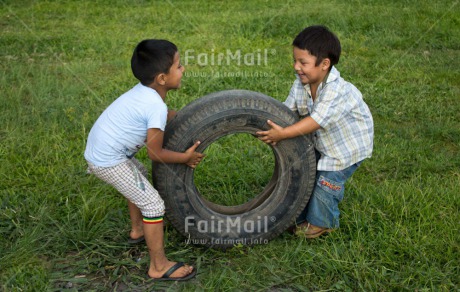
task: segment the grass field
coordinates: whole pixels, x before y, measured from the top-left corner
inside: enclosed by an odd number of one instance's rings
[[[155,3],[148,1],[19,1],[2,1],[0,8],[0,101],[2,112],[0,116],[0,291],[135,291],[158,290],[213,291],[458,291],[460,287],[459,217],[460,197],[460,1],[364,0],[302,1],[167,1]],[[166,228],[166,249],[171,259],[195,263],[199,271],[197,278],[187,283],[157,284],[146,280],[148,254],[145,246],[131,247],[126,244],[130,224],[125,201],[115,190],[87,174],[83,155],[87,134],[98,116],[116,97],[137,83],[130,73],[130,56],[135,45],[144,38],[166,38],[178,44],[186,70],[182,89],[170,93],[167,102],[171,108],[180,109],[191,101],[211,92],[237,88],[258,91],[283,101],[294,79],[291,42],[300,29],[313,24],[324,24],[337,33],[342,42],[343,54],[337,69],[361,90],[373,114],[375,125],[375,145],[373,157],[362,165],[347,184],[340,230],[313,242],[284,233],[266,245],[250,247],[240,246],[224,251],[190,245],[171,227]],[[245,141],[239,137],[215,145],[199,169],[199,187],[202,192],[224,191],[233,194],[254,192],[265,178],[253,177],[254,173],[270,176],[272,159],[258,150],[258,165],[243,156],[257,157],[245,151]],[[218,63],[218,55],[227,51],[247,58]],[[149,167],[149,162],[144,149],[137,156]],[[239,202],[236,196],[228,204]],[[228,152],[217,147],[231,147]],[[218,178],[207,177],[218,172]]]

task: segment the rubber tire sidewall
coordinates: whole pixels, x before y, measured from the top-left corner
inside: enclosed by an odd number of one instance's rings
[[[247,245],[266,243],[288,228],[294,221],[307,204],[314,186],[316,163],[313,144],[309,135],[280,141],[273,149],[278,169],[278,177],[273,191],[265,201],[255,208],[244,213],[229,215],[212,210],[199,193],[193,182],[193,169],[183,164],[164,164],[154,163],[153,177],[155,186],[164,200],[166,207],[166,216],[176,229],[194,243],[225,248],[239,243]],[[201,152],[216,140],[224,136],[235,133],[247,133],[255,135],[256,131],[268,129],[267,120],[271,120],[282,127],[288,126],[298,121],[298,117],[279,101],[260,93],[243,90],[230,90],[210,94],[191,103],[178,112],[176,116],[166,127],[164,139],[164,148],[182,153],[198,140],[202,142],[197,150]]]

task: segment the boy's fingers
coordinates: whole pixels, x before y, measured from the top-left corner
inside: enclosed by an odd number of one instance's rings
[[[268,134],[268,131],[259,131],[255,133],[257,134],[256,135],[260,136],[264,136]]]
[[[267,124],[269,125],[271,129],[267,130],[263,131],[258,131],[257,130],[256,135],[262,136],[265,136],[269,134],[270,130],[273,129],[277,128],[280,126],[270,120],[267,120]]]
[[[274,129],[275,128],[279,128],[280,126],[272,121],[270,120],[268,120],[267,123],[268,123],[270,127]]]
[[[269,144],[272,142],[266,137],[259,137],[258,139],[263,142]]]
[[[198,161],[202,161],[200,160],[206,155],[198,152],[194,152],[195,156],[196,154],[196,158]]]
[[[265,143],[267,143],[267,138],[258,138],[259,140]]]
[[[263,135],[258,137],[259,140],[265,141],[269,139],[268,133],[267,135]]]
[[[201,142],[199,141],[198,141],[193,144],[195,145],[193,145],[188,149],[191,150],[194,152],[195,152],[195,149],[199,146]]]

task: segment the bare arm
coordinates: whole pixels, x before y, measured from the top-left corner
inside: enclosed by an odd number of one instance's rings
[[[170,121],[176,116],[177,112],[173,110],[168,110],[167,120],[168,122]]]
[[[310,117],[307,117],[290,126],[283,128],[280,126],[269,120],[267,122],[271,129],[264,131],[259,131],[256,133],[259,137],[260,140],[268,144],[276,145],[277,142],[286,139],[292,138],[303,135],[311,133],[321,128],[319,124],[315,120]]]
[[[146,144],[149,158],[155,162],[168,163],[182,163],[194,168],[197,166],[204,156],[204,155],[195,151],[198,146],[199,146],[200,142],[197,142],[183,153],[179,152],[171,151],[163,148],[163,144],[164,132],[159,129],[153,128],[147,130],[147,142]]]

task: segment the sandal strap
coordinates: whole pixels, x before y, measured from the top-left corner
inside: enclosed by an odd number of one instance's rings
[[[183,266],[184,266],[184,262],[178,262],[168,270],[162,277],[163,278],[169,278],[171,274],[172,274],[178,269]]]

